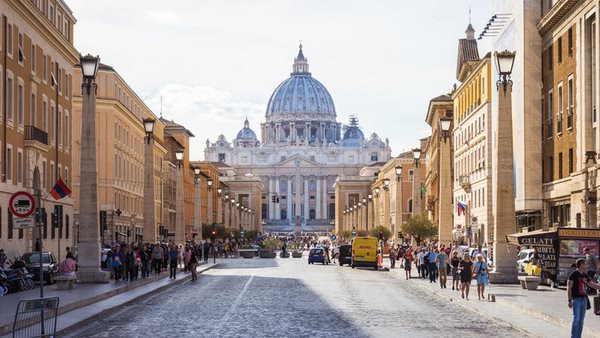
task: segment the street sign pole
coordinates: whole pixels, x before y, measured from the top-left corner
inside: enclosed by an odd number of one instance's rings
[[[43,287],[44,282],[43,279],[43,265],[42,258],[43,242],[41,220],[42,216],[41,211],[41,189],[37,189],[35,195],[36,193],[37,205],[37,218],[38,236],[40,245],[39,246],[40,251],[39,252],[39,262],[40,266],[39,267],[40,271],[39,275],[40,283],[40,298],[44,298]],[[42,334],[44,334],[43,329],[43,324],[42,327]]]

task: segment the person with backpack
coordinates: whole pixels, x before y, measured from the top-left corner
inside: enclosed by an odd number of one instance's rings
[[[477,260],[474,265],[474,272],[477,283],[478,299],[485,299],[484,294],[485,286],[489,285],[488,276],[488,267],[487,262],[484,261],[483,255],[477,253],[476,260]]]

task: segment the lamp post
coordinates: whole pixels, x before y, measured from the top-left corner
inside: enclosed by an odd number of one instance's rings
[[[362,202],[359,201],[358,203],[357,220],[358,225],[359,229],[365,228],[363,226],[363,213]]]
[[[368,202],[367,198],[364,198],[363,197],[362,202],[364,209],[363,213],[364,215],[365,228],[368,233],[369,227],[369,213]]]
[[[412,216],[420,214],[421,209],[421,205],[420,201],[421,199],[420,195],[421,191],[420,180],[420,168],[419,170],[420,165],[421,149],[419,148],[412,149],[414,161],[413,180],[413,186]]]
[[[201,169],[197,167],[193,169],[194,173],[194,186],[195,190],[194,203],[194,227],[200,236],[200,240],[202,240],[202,235],[201,204]]]
[[[439,200],[438,205],[439,209],[437,213],[438,221],[438,235],[439,241],[447,243],[451,242],[453,238],[452,233],[453,222],[452,197],[452,184],[451,159],[449,135],[451,127],[452,119],[448,118],[440,118],[439,122],[440,136],[441,142],[439,142],[439,173],[438,196]]]
[[[231,228],[232,227],[230,219],[229,204],[229,194],[225,194],[225,196],[223,200],[224,204],[224,209],[223,207],[224,213],[224,218],[223,223],[229,228]]]
[[[221,198],[223,190],[222,188],[217,188],[217,218],[216,223],[221,224],[223,223],[222,206],[222,202]]]
[[[370,219],[370,222],[367,222],[367,226],[371,225],[371,228],[375,227],[374,226],[374,207],[373,194],[368,194],[368,203],[370,203],[372,204],[371,209],[371,211],[369,215]]]
[[[237,223],[236,216],[237,212],[235,210],[235,199],[231,198],[230,203],[231,201],[230,210],[230,215],[231,227],[233,228],[237,227]]]
[[[514,254],[508,253],[506,249],[507,243],[506,234],[516,231],[514,188],[513,138],[512,123],[512,100],[511,96],[513,83],[510,79],[515,58],[515,52],[505,51],[495,53],[496,62],[499,78],[497,82],[498,98],[498,113],[494,122],[496,133],[496,141],[494,145],[494,156],[497,162],[493,167],[493,181],[497,183],[493,186],[494,198],[494,222],[493,255],[494,265],[493,270],[490,274],[490,282],[495,283],[517,283],[516,271],[514,267]]]
[[[391,212],[390,211],[390,201],[389,194],[390,184],[391,182],[389,178],[385,178],[383,181],[384,197],[383,195],[384,203],[384,211],[383,215],[384,219],[383,221],[383,225],[385,228],[389,228],[390,226],[389,220]]]
[[[155,201],[155,186],[154,181],[155,177],[154,172],[154,146],[153,133],[155,125],[155,119],[149,117],[143,118],[143,124],[146,136],[145,137],[144,178],[144,197],[143,201],[144,205],[143,216],[144,216],[143,239],[146,242],[150,242],[154,243],[158,239],[156,226],[155,211],[156,206]]]
[[[236,211],[237,222],[238,222],[240,230],[241,231],[243,227],[242,224],[242,217],[240,205],[240,203],[239,201],[235,203]]]
[[[96,93],[97,87],[95,80],[100,61],[98,56],[87,55],[79,57],[83,76],[82,87],[82,110],[80,176],[80,204],[78,272],[78,279],[84,282],[108,282],[111,274],[100,269],[100,256],[101,250],[98,205],[98,192],[96,146]]]
[[[381,203],[379,197],[381,188],[377,187],[373,190],[374,200],[374,206],[375,204],[374,211],[374,226],[381,223],[379,219],[381,215],[380,214],[380,205]]]
[[[214,223],[213,196],[213,179],[208,177],[207,182],[208,191],[207,198],[207,213],[208,221],[209,225]]]
[[[184,195],[183,186],[184,188],[183,180],[184,170],[183,165],[184,153],[183,149],[177,149],[175,153],[177,164],[176,197],[176,213],[175,236],[175,241],[178,245],[185,242],[184,215]]]
[[[395,208],[396,212],[395,224],[396,229],[392,229],[392,234],[393,238],[397,238],[397,229],[401,229],[403,222],[403,182],[402,178],[403,168],[400,164],[395,166],[396,182],[396,189]]]

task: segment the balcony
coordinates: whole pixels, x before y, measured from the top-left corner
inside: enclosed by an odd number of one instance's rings
[[[42,130],[37,128],[34,126],[26,125],[24,129],[24,139],[26,147],[31,147],[36,148],[42,151],[46,152],[49,150],[48,141],[48,136],[46,132]]]
[[[459,178],[459,183],[461,187],[466,193],[470,193],[471,191],[471,186],[470,179],[468,175],[461,175]]]

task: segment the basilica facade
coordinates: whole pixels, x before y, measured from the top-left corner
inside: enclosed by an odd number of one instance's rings
[[[235,177],[257,177],[262,183],[261,209],[262,227],[265,231],[321,231],[333,229],[335,213],[334,183],[338,177],[359,175],[360,169],[373,163],[389,161],[391,152],[387,139],[383,142],[375,132],[366,139],[356,117],[351,117],[348,126],[338,122],[334,102],[326,87],[313,77],[309,71],[309,66],[301,45],[298,54],[294,61],[292,72],[274,91],[268,103],[264,122],[260,124],[260,141],[247,119],[235,138],[229,142],[223,134],[214,142],[206,140],[205,161],[223,162],[231,168],[223,173],[225,182]]]

